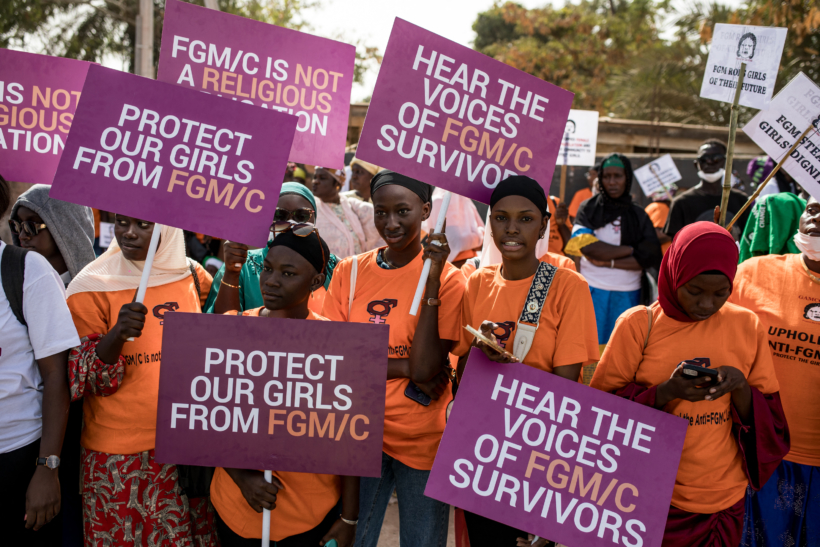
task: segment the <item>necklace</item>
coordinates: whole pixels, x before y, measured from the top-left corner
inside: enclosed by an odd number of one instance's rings
[[[390,269],[398,269],[398,267],[393,264],[387,257],[386,254],[386,250],[382,252],[382,258],[384,262],[388,265]]]
[[[805,262],[801,254],[800,258],[799,256],[799,261],[803,268],[805,272],[814,283],[820,284],[820,277],[817,276],[812,273],[808,268]]]

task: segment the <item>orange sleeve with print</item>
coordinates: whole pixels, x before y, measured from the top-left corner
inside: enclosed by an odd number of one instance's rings
[[[655,228],[664,229],[669,213],[670,208],[667,204],[659,202],[653,202],[648,205],[645,210]],[[662,253],[665,253],[667,249],[671,246],[671,241],[661,245]]]
[[[644,348],[648,326],[648,315],[645,306],[634,307],[621,315],[591,381],[591,387],[612,393],[633,382],[647,388],[659,385],[668,379],[680,361],[697,358],[709,358],[712,367],[731,366],[741,371],[749,383],[765,394],[779,390],[767,346],[764,327],[754,314],[731,303],[726,303],[720,311],[705,321],[683,323],[667,317],[657,302],[652,305],[653,323],[648,345]],[[727,509],[743,498],[748,485],[739,448],[732,433],[731,394],[727,394],[717,400],[693,402],[677,399],[666,405],[663,411],[686,419],[689,423],[672,497],[672,505],[685,511],[710,514]]]
[[[562,256],[564,255],[563,250],[565,244],[559,232],[557,223],[551,220],[550,225],[548,251]],[[548,209],[550,213],[554,218],[556,206],[562,202],[559,198],[552,196],[548,196]],[[567,218],[564,224],[567,228],[572,229],[572,226]]]
[[[322,474],[272,471],[284,486],[277,494],[276,506],[271,512],[271,540],[276,541],[311,530],[320,524],[327,514],[337,503],[341,494],[341,481],[338,476]],[[249,539],[261,538],[263,514],[254,511],[243,497],[240,489],[224,469],[216,468],[211,485],[211,501],[220,517],[236,534]],[[264,307],[243,311],[242,316],[258,317],[260,312]],[[311,311],[306,320],[328,320]],[[231,311],[224,315],[236,315],[236,311]]]
[[[569,269],[572,271],[577,271],[577,269],[574,261],[568,257],[548,251],[547,253],[540,257],[539,261],[548,263],[559,268]]]
[[[583,188],[575,193],[570,204],[568,208],[569,215],[572,217],[576,217],[580,206],[584,201],[592,197],[592,193],[591,189],[587,188]]]

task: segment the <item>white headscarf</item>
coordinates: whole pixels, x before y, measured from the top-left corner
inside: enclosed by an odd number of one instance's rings
[[[501,263],[502,257],[492,238],[490,221],[491,207],[487,213],[486,226],[484,232],[484,236],[482,250],[480,254],[480,267],[488,266]],[[547,228],[545,232],[545,237],[537,242],[536,249],[536,257],[540,259],[543,256],[548,252],[549,245],[550,221],[548,221]]]

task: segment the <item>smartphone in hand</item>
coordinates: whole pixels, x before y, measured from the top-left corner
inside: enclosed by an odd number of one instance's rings
[[[717,370],[710,368],[710,358],[698,358],[696,359],[682,361],[678,366],[682,365],[682,373],[684,377],[692,379],[693,378],[701,378],[712,384],[717,383],[719,374]]]

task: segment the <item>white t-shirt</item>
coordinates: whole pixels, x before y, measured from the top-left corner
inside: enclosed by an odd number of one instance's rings
[[[595,266],[584,256],[581,260],[581,273],[591,287],[609,291],[619,291],[626,292],[641,289],[641,270],[637,271]],[[614,221],[594,231],[595,236],[602,242],[617,246],[621,245],[621,219],[619,218]]]
[[[20,324],[12,311],[0,278],[0,453],[7,453],[32,443],[42,436],[42,404],[43,382],[35,359],[51,356],[79,345],[80,341],[69,310],[66,303],[63,283],[45,258],[34,252],[29,252],[26,256],[25,276],[23,290],[23,313],[29,328]],[[0,241],[0,261],[7,245]]]

